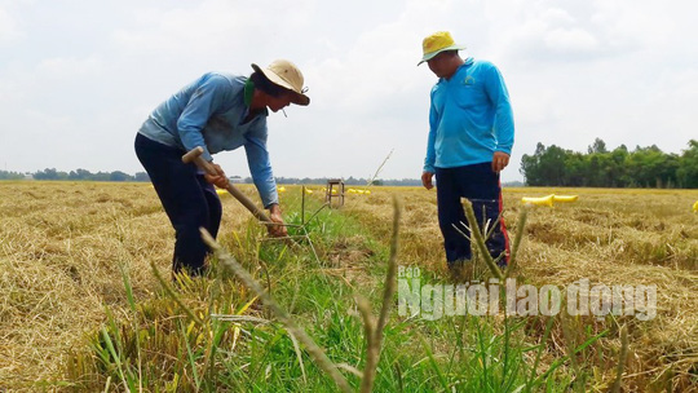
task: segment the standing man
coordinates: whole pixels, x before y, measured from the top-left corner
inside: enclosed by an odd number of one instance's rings
[[[432,178],[436,174],[438,215],[448,266],[453,271],[460,265],[470,260],[472,256],[470,241],[456,229],[464,230],[463,223],[467,223],[460,198],[471,200],[479,225],[489,220],[488,228],[495,228],[486,245],[494,259],[504,254],[499,261],[500,266],[506,266],[509,256],[509,244],[505,226],[501,218],[502,204],[500,180],[499,174],[508,164],[514,140],[514,121],[508,93],[502,76],[497,68],[489,62],[460,57],[459,52],[466,47],[456,44],[449,32],[437,32],[423,39],[423,57],[418,65],[426,61],[431,71],[440,79],[431,90],[428,143],[422,178],[422,183],[427,190],[433,188]]]
[[[148,174],[176,233],[173,264],[175,274],[185,268],[191,275],[201,275],[205,269],[204,260],[209,250],[201,239],[199,227],[205,227],[215,238],[221,219],[222,207],[213,185],[224,188],[228,185],[228,178],[220,166],[214,163],[211,155],[223,151],[229,151],[244,146],[251,174],[265,208],[270,210],[270,219],[280,225],[267,227],[272,236],[286,236],[286,230],[279,206],[277,191],[267,148],[267,123],[268,109],[277,112],[292,103],[305,106],[311,101],[305,94],[303,75],[294,64],[286,60],[275,60],[265,70],[252,63],[253,73],[248,77],[215,72],[207,73],[182,89],[157,107],[143,124],[135,139],[135,152]],[[205,174],[192,163],[184,164],[181,160],[183,154],[198,146],[204,147],[203,158],[212,163],[217,172],[216,176]]]

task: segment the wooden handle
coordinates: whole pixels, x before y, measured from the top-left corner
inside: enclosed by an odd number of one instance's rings
[[[248,209],[255,217],[261,221],[270,223],[272,222],[266,214],[266,213],[257,207],[257,205],[238,189],[229,182],[226,190]],[[205,152],[202,147],[198,146],[182,156],[182,161],[185,163],[193,163],[208,174],[214,176],[219,175],[213,166],[213,165],[200,156]]]
[[[241,203],[260,221],[265,222],[272,223],[271,219],[268,217],[264,211],[258,208],[256,204],[237,188],[230,183],[228,183],[226,190],[232,195]]]

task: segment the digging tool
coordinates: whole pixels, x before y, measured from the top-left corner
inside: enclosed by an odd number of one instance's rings
[[[271,224],[273,223],[267,215],[251,200],[247,196],[234,186],[229,183],[225,189],[247,208],[257,219],[266,224]],[[182,161],[185,163],[193,163],[210,175],[217,175],[217,173],[213,166],[200,155],[204,152],[202,147],[198,146],[182,156]]]

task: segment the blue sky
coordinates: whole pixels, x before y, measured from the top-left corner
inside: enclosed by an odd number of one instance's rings
[[[698,1],[573,1],[473,0],[363,1],[341,2],[313,0],[278,1],[136,1],[0,0],[0,169],[31,172],[53,166],[58,169],[121,170],[131,173],[142,170],[131,147],[136,131],[151,110],[171,94],[206,71],[217,70],[249,75],[252,61],[263,66],[276,58],[287,58],[302,68],[312,101],[308,108],[293,107],[269,117],[269,147],[276,176],[294,177],[370,177],[391,150],[395,150],[380,176],[384,178],[417,178],[421,173],[427,134],[428,93],[435,79],[426,66],[417,67],[423,37],[437,30],[450,30],[457,41],[469,47],[462,55],[490,60],[500,68],[509,87],[516,123],[516,141],[511,165],[502,173],[504,182],[522,179],[518,170],[522,154],[531,154],[538,142],[583,151],[599,136],[611,147],[656,144],[666,152],[680,152],[691,138],[698,138],[693,114],[698,106],[698,59]],[[229,174],[249,175],[243,150],[218,154],[215,158]]]

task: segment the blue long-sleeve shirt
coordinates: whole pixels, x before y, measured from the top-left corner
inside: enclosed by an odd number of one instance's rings
[[[265,110],[247,122],[243,123],[249,112],[249,106],[244,103],[244,88],[247,77],[212,72],[204,75],[175,94],[158,106],[150,115],[140,128],[139,133],[158,143],[188,151],[198,146],[204,147],[203,157],[210,162],[212,159],[211,155],[223,151],[229,151],[244,146],[250,171],[265,208],[279,201],[266,144],[268,133],[266,119],[268,114]]]
[[[424,168],[426,172],[435,173],[435,167],[449,168],[492,161],[494,151],[501,151],[510,154],[514,141],[514,120],[508,93],[502,75],[492,63],[484,61],[478,61],[468,58],[457,70],[450,79],[441,78],[432,89],[429,122],[430,127]]]

